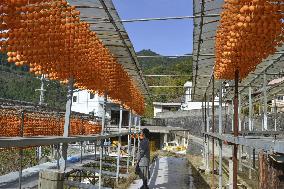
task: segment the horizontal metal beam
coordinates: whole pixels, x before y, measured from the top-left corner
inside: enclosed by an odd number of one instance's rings
[[[149,86],[149,88],[182,88],[185,86]]]
[[[192,57],[192,54],[187,54],[183,55],[148,55],[142,56],[144,55],[139,56],[139,55],[136,57],[141,58],[160,58],[164,57],[171,58],[186,57]]]
[[[221,135],[216,133],[206,132],[204,134],[210,137],[218,139],[226,142],[229,144],[236,144],[244,146],[251,147],[249,148],[261,149],[268,152],[273,153],[284,153],[284,139],[276,139],[273,137],[253,136],[240,136],[234,137],[233,135],[229,134],[223,134]]]
[[[193,75],[144,75],[144,77],[190,77]]]
[[[139,55],[136,57],[141,58],[157,58],[166,57],[171,58],[186,57],[191,57],[194,55],[192,54],[186,54],[184,55],[150,55],[148,56],[144,55],[146,56],[141,55],[140,57]],[[199,56],[211,57],[215,57],[215,55],[213,54],[199,54]]]
[[[114,133],[106,135],[98,135],[78,136],[63,137],[59,136],[48,136],[28,137],[0,137],[0,148],[27,147],[38,146],[42,146],[55,144],[64,143],[70,143],[77,142],[92,141],[105,139],[132,134],[133,133],[127,132],[123,132],[125,133]]]
[[[284,131],[244,131],[239,134],[241,135],[284,135]]]
[[[196,18],[205,17],[218,17],[221,15],[217,14],[208,14],[206,15],[185,16],[181,16],[171,17],[166,17],[148,18],[139,18],[133,19],[115,20],[111,22],[114,22],[124,23],[139,22],[156,21],[174,20],[192,19]],[[110,21],[104,18],[91,18],[93,19],[97,19],[98,21],[93,22],[89,22],[89,24],[106,23],[110,23]],[[99,7],[94,7],[97,8],[101,8]],[[87,8],[86,6],[85,8]]]
[[[170,94],[166,93],[168,94],[164,93],[159,93],[161,94],[152,94],[151,96],[155,97],[158,96],[175,96],[173,95],[177,96],[175,95],[182,96],[191,96],[191,94]]]

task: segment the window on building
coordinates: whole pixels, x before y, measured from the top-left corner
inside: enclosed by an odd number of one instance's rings
[[[277,99],[283,101],[283,96],[278,96]]]
[[[77,96],[73,96],[73,102],[77,102]]]
[[[90,99],[94,99],[94,97],[95,95],[91,93],[90,94]]]

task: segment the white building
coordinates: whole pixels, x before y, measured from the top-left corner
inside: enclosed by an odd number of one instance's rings
[[[192,90],[192,82],[188,81],[184,84],[185,93],[184,100],[184,101],[181,105],[181,110],[189,110],[202,109],[202,102],[192,102],[192,96],[191,98]]]
[[[78,90],[80,91],[75,91],[73,94],[72,105],[71,109],[72,111],[86,114],[93,114],[100,121],[103,115],[103,109],[104,97],[100,96],[97,94],[93,94],[85,90]],[[111,121],[110,125],[111,124],[117,125],[119,121],[119,113],[120,107],[119,105],[114,103],[110,100],[108,99],[107,103],[106,104],[106,119],[112,120]],[[124,125],[128,125],[128,119],[129,113],[127,110],[123,110],[123,117],[122,124]]]
[[[156,117],[157,113],[165,112],[170,111],[174,111],[183,110],[181,111],[195,110],[202,109],[202,102],[194,102],[193,103],[191,93],[192,95],[192,82],[188,81],[184,84],[185,95],[184,96],[184,101],[181,103],[169,103],[153,102],[154,108],[154,117]],[[215,98],[214,106],[218,106],[219,105],[218,101],[219,99],[220,98],[216,97]],[[211,109],[212,103],[213,102],[209,102],[209,105]]]
[[[82,91],[77,91],[73,93],[72,106],[71,110],[75,112],[77,112],[87,114],[94,113],[94,116],[98,117],[102,117],[103,111],[103,100],[105,99],[97,94],[93,94],[85,90]],[[109,116],[109,111],[107,114],[108,118]]]

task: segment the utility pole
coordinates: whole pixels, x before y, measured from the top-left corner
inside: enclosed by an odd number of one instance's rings
[[[44,103],[44,93],[46,90],[44,88],[44,84],[45,78],[44,74],[42,74],[40,79],[41,81],[41,85],[40,89],[36,89],[35,91],[40,91],[40,94],[39,105],[43,105]]]
[[[44,84],[45,78],[44,74],[42,74],[40,79],[41,81],[41,85],[40,89],[36,89],[35,91],[40,91],[39,105],[43,105],[44,103],[44,93],[46,90],[44,88]],[[37,156],[38,162],[41,158],[42,154],[42,147],[40,146],[38,147],[37,148]]]

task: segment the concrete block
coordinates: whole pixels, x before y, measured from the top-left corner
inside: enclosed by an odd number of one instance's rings
[[[41,189],[63,189],[64,179],[64,173],[57,170],[44,170],[39,173],[39,181],[38,188]]]

